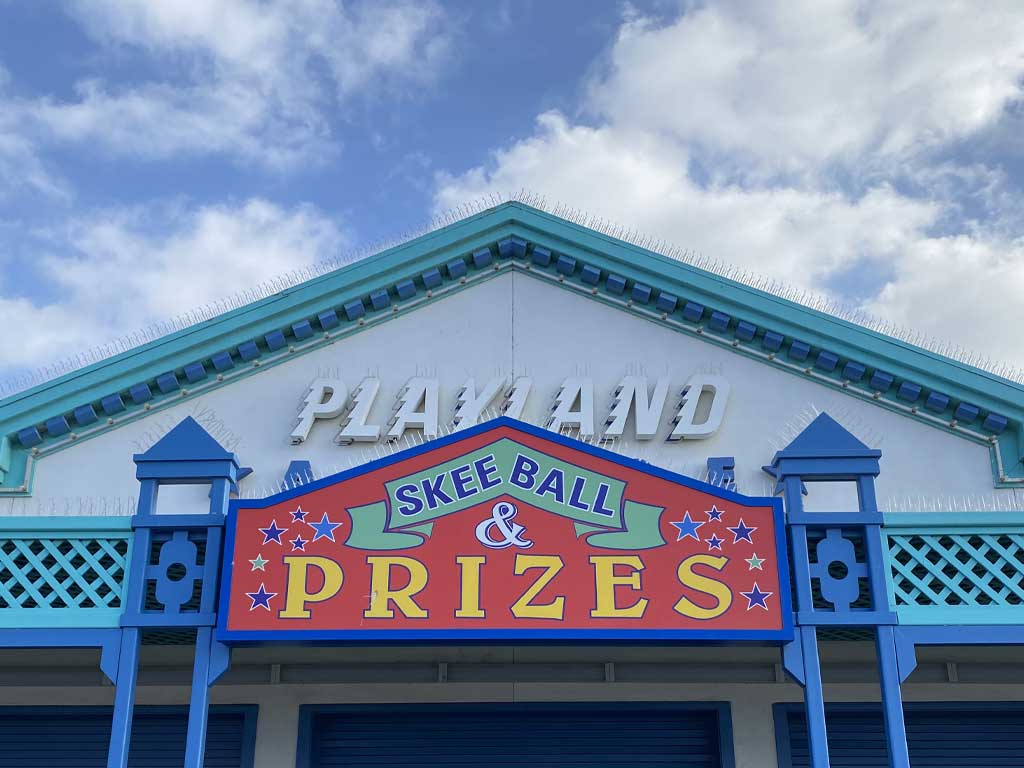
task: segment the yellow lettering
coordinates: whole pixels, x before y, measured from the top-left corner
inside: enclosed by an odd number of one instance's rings
[[[413,600],[413,596],[420,592],[426,585],[428,578],[427,570],[424,564],[412,558],[395,556],[368,556],[367,561],[371,566],[371,578],[369,607],[364,612],[364,618],[393,618],[395,614],[390,605],[392,601],[405,618],[427,618],[429,613]],[[393,566],[404,568],[410,576],[407,585],[399,589],[392,589],[391,584],[391,572]]]
[[[641,579],[640,572],[646,567],[638,555],[629,556],[591,556],[588,561],[594,566],[596,597],[596,608],[590,611],[591,618],[642,618],[648,603],[647,598],[640,598],[628,607],[620,607],[616,605],[615,587],[626,586],[635,591],[641,590]],[[628,567],[632,569],[627,575],[615,575],[615,565]]]
[[[280,618],[292,618],[305,619],[310,617],[311,613],[306,604],[322,602],[336,595],[341,589],[344,579],[343,571],[339,563],[329,558],[317,556],[285,556],[284,561],[287,567],[287,579],[285,601],[285,608],[278,613]],[[310,566],[317,569],[323,574],[323,586],[313,594],[308,592],[308,573]]]
[[[461,604],[454,614],[456,618],[485,618],[485,612],[480,605],[480,572],[482,565],[487,561],[485,556],[457,556],[456,560],[461,570]]]
[[[534,604],[530,602],[547,586],[563,567],[564,563],[559,556],[543,555],[524,555],[517,552],[514,563],[514,575],[522,575],[528,570],[538,568],[546,569],[511,607],[512,614],[517,618],[531,618],[563,620],[565,596],[558,596],[548,604]]]
[[[680,562],[677,573],[678,579],[682,585],[716,598],[716,605],[712,608],[704,608],[694,603],[684,595],[674,606],[674,610],[684,616],[702,620],[713,619],[725,613],[731,605],[733,597],[731,591],[727,585],[717,580],[695,573],[692,568],[697,565],[705,565],[720,572],[728,562],[728,557],[706,554],[695,554]]]

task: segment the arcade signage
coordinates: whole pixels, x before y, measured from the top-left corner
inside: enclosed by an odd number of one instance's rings
[[[792,634],[781,509],[778,499],[747,497],[667,472],[508,418],[499,418],[360,468],[262,500],[233,500],[229,514],[219,638],[226,642],[305,640],[364,641],[585,639],[652,640],[787,640]]]
[[[425,437],[437,437],[443,422],[455,430],[464,429],[499,414],[520,420],[534,389],[532,377],[496,377],[479,384],[471,377],[458,389],[454,411],[446,421],[440,413],[438,378],[411,377],[400,390],[386,424],[374,423],[369,414],[377,400],[382,381],[369,376],[350,389],[340,377],[320,377],[313,380],[302,397],[290,441],[294,446],[305,442],[316,424],[333,425],[337,444],[399,440],[409,430],[420,430]],[[722,422],[730,392],[729,380],[717,375],[697,374],[674,386],[666,376],[649,383],[647,376],[629,375],[622,377],[607,398],[611,405],[601,412],[595,406],[595,385],[590,377],[570,377],[563,380],[552,401],[545,427],[556,432],[568,431],[581,437],[614,440],[625,436],[629,420],[636,440],[653,440],[661,430],[668,441],[701,440],[716,434]],[[675,396],[675,403],[670,408],[670,394]]]

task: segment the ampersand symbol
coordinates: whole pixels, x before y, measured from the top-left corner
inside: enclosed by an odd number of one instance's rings
[[[527,529],[518,523],[512,522],[518,512],[517,508],[514,504],[507,502],[498,502],[492,507],[490,519],[483,520],[476,526],[475,534],[479,542],[488,548],[501,549],[511,546],[516,546],[524,549],[532,547],[534,541],[522,539],[521,534]],[[500,539],[492,538],[491,533],[492,528],[496,528]]]

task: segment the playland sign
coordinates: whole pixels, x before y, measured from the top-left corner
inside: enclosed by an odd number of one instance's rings
[[[348,641],[493,639],[782,640],[791,635],[780,507],[774,499],[746,497],[659,470],[510,419],[498,419],[364,467],[260,501],[233,501],[228,523],[226,568],[219,635],[224,641],[301,640]]]

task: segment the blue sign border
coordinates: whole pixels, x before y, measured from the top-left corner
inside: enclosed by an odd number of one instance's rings
[[[780,498],[747,496],[682,475],[507,417],[499,417],[406,450],[262,499],[234,499],[230,501],[225,534],[225,556],[223,560],[219,609],[216,635],[218,640],[227,644],[318,642],[356,645],[385,643],[463,643],[498,642],[503,644],[578,641],[627,643],[706,642],[761,642],[782,643],[791,641],[794,635],[783,503]],[[418,630],[414,629],[306,630],[231,630],[227,628],[233,570],[235,532],[239,510],[263,509],[492,430],[507,427],[590,455],[647,474],[712,495],[725,501],[751,506],[771,506],[773,510],[776,555],[778,566],[782,627],[774,630],[554,629],[450,629]]]

